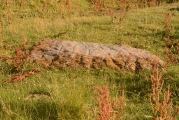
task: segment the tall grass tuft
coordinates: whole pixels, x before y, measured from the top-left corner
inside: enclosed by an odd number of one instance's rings
[[[45,11],[47,8],[47,2],[44,2],[44,3],[42,7],[42,17],[44,20]]]
[[[173,107],[173,103],[171,98],[170,85],[168,85],[168,90],[163,92],[164,79],[163,81],[162,78],[163,74],[159,71],[159,68],[155,65],[153,66],[153,70],[152,72],[150,82],[151,80],[151,88],[152,92],[150,98],[150,102],[153,114],[153,120],[176,120],[178,114],[178,110],[177,110]]]
[[[172,16],[170,12],[169,11],[166,18],[165,29],[166,37],[171,37],[169,35],[171,24],[171,18]]]
[[[99,114],[100,115],[96,116],[96,120],[110,120],[115,119],[115,114],[117,113],[121,115],[123,114],[123,110],[124,98],[125,97],[124,94],[124,89],[122,90],[122,94],[120,98],[120,103],[117,98],[115,101],[111,101],[109,96],[110,92],[107,85],[106,85],[104,89],[100,88],[102,87],[96,86],[92,86],[98,91],[99,99],[97,99],[97,101],[99,108]],[[118,107],[119,107],[118,111],[116,111],[114,110]],[[118,119],[120,119],[121,116],[117,118]]]
[[[21,0],[20,5],[21,9],[24,9],[24,6],[25,0]]]
[[[177,39],[177,41],[173,41],[172,38],[173,33],[174,29],[175,28],[171,25],[172,15],[169,11],[167,14],[166,21],[164,28],[165,28],[163,40],[164,40],[166,44],[165,48],[167,63],[169,65],[175,63],[177,63],[179,60],[179,56],[178,58],[179,52],[179,43]]]
[[[71,1],[70,0],[66,0],[66,4],[65,4],[67,9],[69,9],[70,11],[71,7]]]

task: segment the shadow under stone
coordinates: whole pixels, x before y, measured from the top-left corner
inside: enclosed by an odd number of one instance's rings
[[[179,11],[179,6],[175,8],[171,8],[168,10],[173,11]]]

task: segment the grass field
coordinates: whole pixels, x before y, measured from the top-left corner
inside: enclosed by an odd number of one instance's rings
[[[179,6],[177,2],[167,4],[164,2],[158,6],[147,5],[139,6],[134,2],[128,3],[124,2],[119,5],[115,4],[115,0],[107,6],[95,6],[94,2],[99,0],[67,0],[62,1],[54,0],[44,1],[42,0],[38,2],[34,0],[29,1],[23,0],[1,0],[0,3],[0,81],[0,120],[95,120],[100,116],[99,107],[99,103],[95,100],[99,98],[98,92],[93,86],[98,86],[104,88],[107,84],[110,92],[109,96],[110,100],[120,99],[123,88],[125,96],[123,106],[123,114],[118,106],[113,112],[114,119],[129,120],[150,120],[153,118],[160,120],[154,115],[161,116],[163,113],[159,110],[156,115],[151,106],[150,97],[152,94],[151,81],[151,70],[145,70],[138,74],[131,73],[126,71],[116,71],[108,68],[104,68],[100,70],[93,70],[79,69],[73,70],[68,68],[60,70],[53,68],[46,68],[33,63],[26,62],[21,66],[20,70],[14,70],[14,65],[11,59],[5,59],[1,56],[10,56],[12,57],[16,55],[15,51],[17,47],[22,46],[24,40],[28,41],[28,49],[30,49],[35,43],[45,39],[52,39],[67,40],[85,42],[93,42],[107,44],[126,44],[136,48],[144,49],[150,51],[165,61],[166,67],[162,70],[164,83],[162,89],[159,93],[160,99],[158,104],[152,103],[156,106],[164,101],[163,97],[168,85],[170,85],[171,99],[165,103],[170,106],[166,110],[170,115],[175,117],[175,109],[179,108],[179,49]],[[16,75],[20,76],[33,69],[37,69],[41,72],[38,74],[34,74],[16,83],[2,84]],[[116,11],[114,14],[107,9]],[[172,105],[170,102],[172,98]]]

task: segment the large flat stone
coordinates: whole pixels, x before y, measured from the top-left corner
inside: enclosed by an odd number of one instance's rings
[[[116,45],[100,44],[96,43],[76,42],[72,41],[52,40],[44,40],[34,45],[31,51],[31,58],[30,56],[31,61],[37,62],[39,64],[47,66],[45,67],[55,66],[59,68],[69,67],[72,68],[82,68],[95,69],[99,69],[103,67],[108,67],[113,68],[119,70],[126,70],[134,72],[140,71],[138,70],[142,69],[151,69],[153,64],[157,64],[162,67],[165,63],[156,56],[148,51],[135,48],[125,45]]]

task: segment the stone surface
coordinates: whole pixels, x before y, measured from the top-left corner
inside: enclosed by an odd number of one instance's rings
[[[78,42],[71,41],[53,40],[44,40],[34,45],[31,51],[31,55],[30,60],[39,64],[43,65],[47,67],[55,66],[59,68],[69,67],[72,68],[82,68],[95,69],[99,69],[103,67],[109,67],[118,70],[126,70],[134,72],[138,72],[141,69],[151,69],[153,64],[157,64],[162,67],[165,63],[156,56],[148,51],[134,48],[131,47],[126,45],[110,45],[94,43]]]

